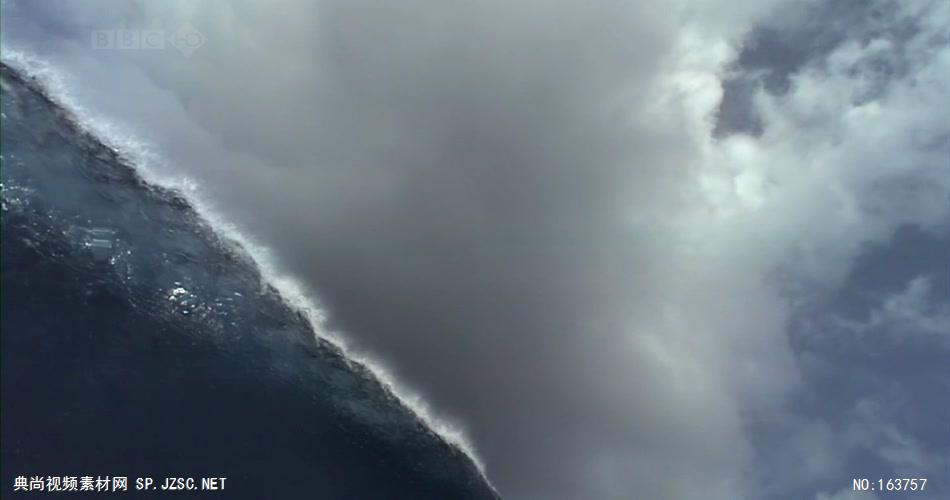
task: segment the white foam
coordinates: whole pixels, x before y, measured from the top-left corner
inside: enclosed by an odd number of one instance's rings
[[[166,174],[170,169],[162,167],[163,161],[155,151],[108,120],[89,111],[78,102],[69,91],[71,81],[66,74],[52,67],[49,63],[17,50],[1,48],[0,59],[24,75],[35,79],[42,87],[48,97],[69,114],[71,119],[83,130],[91,134],[130,163],[146,183],[178,192],[185,197],[198,215],[223,239],[236,245],[249,255],[258,269],[263,281],[262,286],[270,284],[290,307],[301,312],[307,319],[316,337],[332,344],[340,350],[348,362],[362,366],[434,433],[447,443],[463,452],[475,465],[485,482],[494,489],[486,475],[484,465],[475,452],[473,446],[459,426],[448,423],[444,418],[436,417],[425,400],[402,385],[377,361],[350,348],[342,336],[325,328],[327,314],[312,299],[312,293],[296,279],[281,272],[266,247],[255,242],[245,233],[219,215],[200,193],[199,185],[191,179],[183,176],[173,177]]]

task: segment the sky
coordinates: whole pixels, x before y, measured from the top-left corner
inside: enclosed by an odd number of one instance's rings
[[[851,491],[852,478],[928,477],[928,490],[912,498],[944,498],[950,489],[950,233],[950,107],[950,3],[939,1],[593,1],[205,2],[3,1],[1,30],[4,59],[37,59],[55,68],[76,103],[146,149],[150,176],[189,180],[202,200],[251,239],[267,247],[276,266],[299,279],[322,305],[330,328],[354,350],[374,359],[428,404],[435,416],[463,430],[502,496],[514,499],[874,499]],[[105,43],[100,38],[144,31],[158,35],[162,45]]]

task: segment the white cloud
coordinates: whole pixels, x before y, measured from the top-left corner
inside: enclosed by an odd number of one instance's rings
[[[866,320],[857,320],[838,316],[832,317],[832,323],[835,327],[867,337],[884,335],[896,340],[914,340],[918,338],[942,338],[950,334],[950,301],[945,297],[938,296],[932,288],[933,276],[917,276],[909,281],[904,289],[881,298],[879,305],[870,310]]]
[[[880,308],[872,311],[868,322],[864,328],[881,328],[896,329],[914,334],[919,333],[941,335],[950,335],[950,305],[945,298],[939,297],[932,291],[932,279],[923,276],[912,279],[904,290],[886,298]]]

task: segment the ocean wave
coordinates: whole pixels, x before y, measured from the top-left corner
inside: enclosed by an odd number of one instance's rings
[[[392,374],[379,361],[352,349],[343,336],[326,328],[327,314],[312,300],[312,293],[300,282],[280,270],[269,250],[218,213],[201,193],[199,184],[185,176],[169,176],[160,155],[153,148],[127,133],[119,126],[83,106],[70,92],[71,80],[66,74],[45,61],[20,51],[3,48],[0,57],[3,63],[35,84],[36,89],[57,106],[81,132],[87,134],[113,151],[121,161],[131,167],[141,180],[148,185],[173,192],[181,196],[202,221],[208,225],[219,240],[247,256],[262,278],[261,288],[272,287],[288,307],[302,315],[307,321],[316,339],[328,343],[337,350],[351,367],[368,373],[401,404],[409,410],[433,433],[446,443],[462,452],[471,460],[487,484],[491,484],[486,475],[485,468],[463,431],[456,425],[436,416],[425,400],[398,382]]]

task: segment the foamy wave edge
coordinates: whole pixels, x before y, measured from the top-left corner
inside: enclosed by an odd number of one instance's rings
[[[363,367],[390,393],[443,441],[459,450],[471,460],[487,485],[497,493],[486,474],[484,465],[462,430],[440,418],[436,417],[425,400],[398,383],[393,375],[378,361],[352,350],[342,336],[325,328],[326,314],[316,305],[307,289],[297,280],[279,271],[267,247],[256,242],[214,211],[201,197],[199,185],[190,178],[162,176],[156,167],[163,164],[161,157],[146,144],[126,133],[105,118],[96,115],[84,107],[70,94],[67,75],[45,61],[21,51],[3,47],[0,51],[0,60],[15,70],[37,82],[47,97],[68,114],[75,124],[121,156],[146,183],[179,193],[187,200],[198,216],[208,224],[218,237],[239,247],[250,257],[265,282],[275,289],[286,304],[306,317],[317,339],[328,342],[340,350],[346,361]]]

